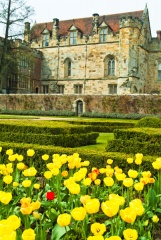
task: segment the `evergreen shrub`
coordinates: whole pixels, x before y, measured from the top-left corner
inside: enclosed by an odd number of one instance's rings
[[[161,119],[160,119],[156,117],[145,117],[141,119],[136,123],[135,127],[142,127],[157,128],[161,128]]]

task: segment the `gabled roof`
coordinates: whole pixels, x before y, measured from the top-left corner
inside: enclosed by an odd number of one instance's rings
[[[100,24],[104,21],[113,31],[115,33],[119,31],[119,21],[121,17],[128,16],[137,17],[140,19],[142,19],[143,14],[143,10],[141,10],[139,11],[130,12],[115,14],[109,15],[99,16],[99,24]],[[89,17],[87,18],[82,18],[74,19],[74,24],[76,28],[80,30],[83,34],[88,35],[91,33],[93,25],[92,26],[93,18],[94,17]],[[49,31],[52,31],[53,23],[54,22],[49,22],[47,23],[39,23],[34,25],[32,29],[31,38],[34,39],[39,38],[41,35],[41,33],[45,27],[48,28]],[[67,36],[68,34],[68,32],[73,23],[73,19],[69,20],[65,20],[59,21],[59,35],[62,36]]]

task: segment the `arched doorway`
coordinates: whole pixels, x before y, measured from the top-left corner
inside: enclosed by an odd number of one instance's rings
[[[35,89],[35,93],[38,94],[39,90],[37,86]]]
[[[83,102],[80,100],[78,100],[76,104],[76,115],[79,116],[83,111]]]

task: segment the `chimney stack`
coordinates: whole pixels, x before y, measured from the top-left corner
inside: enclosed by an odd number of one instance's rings
[[[157,33],[157,37],[160,42],[161,40],[161,30],[158,30]]]
[[[31,41],[30,40],[30,23],[29,22],[25,22],[25,26],[24,35],[24,40],[27,42]]]

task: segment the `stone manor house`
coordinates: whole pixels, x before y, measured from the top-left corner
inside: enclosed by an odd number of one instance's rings
[[[25,23],[25,28],[24,41],[30,43],[31,48],[38,50],[42,53],[41,79],[41,87],[35,91],[40,93],[77,94],[101,95],[116,94],[120,95],[124,94],[145,93],[161,93],[161,31],[157,31],[157,37],[152,39],[148,9],[146,5],[144,10],[131,12],[100,16],[96,13],[91,17],[75,19],[60,21],[55,17],[52,22],[42,23],[36,23],[30,30],[30,23]]]
[[[83,18],[59,21],[56,17],[52,22],[42,23],[35,23],[31,29],[29,21],[25,23],[24,37],[24,41],[17,40],[17,46],[24,49],[30,49],[36,57],[36,65],[32,67],[32,71],[28,68],[27,55],[21,58],[19,69],[21,73],[26,72],[25,78],[13,76],[9,80],[10,93],[32,93],[59,94],[106,95],[116,94],[118,95],[127,94],[144,94],[161,93],[161,31],[157,30],[157,37],[153,38],[151,34],[149,15],[147,5],[144,10],[131,12],[100,16],[95,12],[92,17]],[[13,89],[16,85],[16,90]]]

